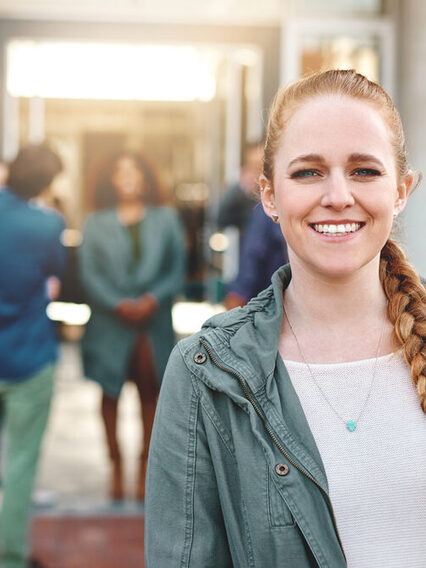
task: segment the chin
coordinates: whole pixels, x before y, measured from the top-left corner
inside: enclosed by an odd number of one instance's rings
[[[357,261],[354,259],[336,259],[315,267],[317,273],[320,274],[324,277],[336,280],[342,280],[350,278],[372,269],[377,270],[375,260],[379,258],[378,256],[371,259],[366,259]]]

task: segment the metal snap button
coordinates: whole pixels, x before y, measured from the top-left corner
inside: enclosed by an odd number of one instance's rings
[[[285,464],[277,464],[275,468],[275,472],[280,476],[284,476],[288,474],[289,472],[289,467]]]
[[[205,354],[200,352],[200,353],[195,354],[194,358],[194,362],[197,364],[204,364],[207,359],[206,355]]]

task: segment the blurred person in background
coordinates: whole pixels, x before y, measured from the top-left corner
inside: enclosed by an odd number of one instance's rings
[[[140,399],[143,434],[143,448],[140,457],[136,494],[137,499],[144,499],[146,465],[159,386],[168,357],[175,341],[171,313],[172,304],[182,285],[185,261],[183,232],[177,215],[173,209],[161,205],[162,199],[161,189],[154,170],[145,157],[137,153],[123,152],[112,157],[107,163],[97,184],[97,205],[105,208],[88,216],[84,228],[80,259],[82,285],[92,312],[82,343],[83,363],[86,376],[98,382],[103,390],[101,410],[112,468],[110,494],[113,499],[123,499],[124,493],[122,460],[117,433],[117,413],[119,396],[126,378],[135,382]]]
[[[230,226],[237,227],[242,236],[256,204],[258,193],[258,181],[261,170],[262,164],[264,141],[258,141],[246,145],[243,152],[243,163],[241,167],[239,181],[227,189],[219,203],[217,217],[217,224],[219,228],[224,228]]]
[[[309,76],[278,92],[270,113],[261,186],[262,203],[266,213],[280,226],[286,240],[290,262],[273,274],[272,285],[243,307],[209,318],[199,333],[179,343],[169,360],[160,395],[149,459],[145,513],[146,567],[248,566],[302,568],[424,568],[426,555],[426,506],[426,292],[424,284],[390,234],[395,219],[404,209],[417,177],[408,164],[401,117],[383,88],[352,70],[331,70]]]
[[[272,274],[280,267],[288,262],[286,244],[279,226],[271,220],[269,216],[265,214],[260,202],[254,209],[244,234],[237,277],[228,287],[224,302],[227,310],[243,306],[260,292],[269,286]]]
[[[223,231],[227,239],[227,246],[222,261],[222,269],[221,278],[225,284],[225,289],[236,279],[243,262],[242,250],[246,231],[255,208],[258,202],[259,190],[258,181],[262,165],[264,141],[260,140],[245,145],[243,152],[243,162],[240,169],[239,181],[227,189],[217,205],[216,215],[213,223],[219,231]],[[230,306],[234,307],[235,295],[230,300]]]
[[[22,149],[11,164],[6,187],[0,188],[0,388],[1,422],[4,444],[2,449],[3,499],[0,520],[0,567],[5,568],[18,568],[41,566],[36,560],[27,560],[27,533],[30,516],[31,496],[42,438],[47,423],[53,387],[54,364],[57,356],[57,339],[53,323],[47,318],[46,309],[49,299],[48,289],[59,291],[59,281],[67,258],[60,238],[65,226],[62,216],[53,210],[37,204],[33,199],[50,186],[54,178],[62,169],[62,163],[58,155],[45,145],[32,145]]]

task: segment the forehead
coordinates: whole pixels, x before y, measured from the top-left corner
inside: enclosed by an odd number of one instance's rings
[[[302,104],[290,117],[281,136],[278,153],[292,154],[307,153],[321,153],[337,155],[344,153],[380,153],[388,157],[393,156],[390,132],[384,120],[380,111],[368,102],[341,95],[327,95],[314,98]]]

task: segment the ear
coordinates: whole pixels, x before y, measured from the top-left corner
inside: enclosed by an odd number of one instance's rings
[[[408,197],[410,192],[413,188],[414,180],[415,176],[413,172],[409,172],[400,183],[397,189],[398,195],[397,199],[394,206],[394,216],[396,216],[403,211],[406,205]]]
[[[264,210],[267,215],[272,218],[273,215],[278,215],[276,208],[275,201],[275,197],[273,189],[271,184],[267,178],[262,174],[259,179],[259,183],[261,191],[261,199]]]

